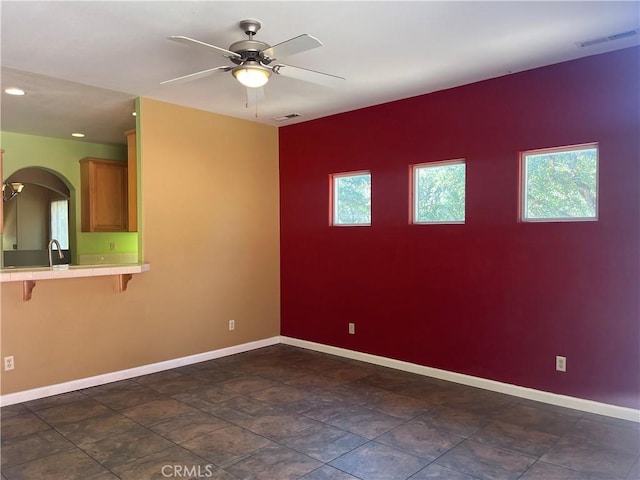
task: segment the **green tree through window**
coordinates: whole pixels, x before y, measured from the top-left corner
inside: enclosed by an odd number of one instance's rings
[[[333,225],[369,225],[371,222],[371,177],[370,173],[358,173],[356,174],[342,174],[333,176]]]
[[[524,167],[523,165],[524,176],[523,219],[527,220],[548,219],[595,219],[597,215],[597,162],[598,155],[596,145],[582,148],[578,147],[571,149],[559,149],[523,154]]]
[[[457,162],[439,162],[432,164],[417,165],[413,167],[414,183],[413,223],[457,223],[465,221],[465,162],[455,161]]]

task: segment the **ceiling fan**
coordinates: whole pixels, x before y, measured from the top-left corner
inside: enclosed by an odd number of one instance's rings
[[[254,19],[248,19],[240,22],[240,27],[249,38],[232,44],[226,49],[184,36],[169,36],[170,40],[187,45],[195,46],[228,58],[236,66],[218,66],[161,82],[163,84],[191,81],[217,73],[231,71],[233,76],[243,85],[249,88],[258,88],[264,86],[274,74],[327,86],[339,86],[345,78],[329,74],[275,62],[281,58],[322,46],[321,42],[311,35],[303,34],[272,46],[253,38],[261,27],[261,23]]]

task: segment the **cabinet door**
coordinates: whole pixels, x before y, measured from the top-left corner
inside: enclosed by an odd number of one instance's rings
[[[112,165],[97,163],[95,167],[95,191],[94,214],[94,231],[127,231],[127,170],[126,166]]]
[[[82,202],[82,230],[92,232],[127,231],[127,168],[126,163],[101,160],[85,159],[81,162]]]

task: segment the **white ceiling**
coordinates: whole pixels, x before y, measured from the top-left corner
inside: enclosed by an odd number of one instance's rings
[[[577,43],[636,29],[640,26],[640,1],[452,2],[387,1],[365,2],[317,2],[119,1],[37,2],[1,0],[1,87],[18,86],[28,90],[26,97],[10,97],[2,92],[1,125],[3,130],[66,138],[75,130],[87,133],[86,141],[124,143],[123,131],[135,125],[131,113],[135,97],[142,96],[273,125],[287,125],[299,122],[608,51],[638,45],[640,35],[582,48]],[[247,38],[237,24],[244,18],[258,18],[263,24],[255,39],[273,45],[306,32],[323,41],[322,47],[279,60],[284,63],[345,77],[343,87],[331,88],[274,75],[265,88],[265,97],[253,108],[245,108],[246,90],[227,71],[183,84],[160,85],[161,81],[216,66],[233,64],[217,54],[166,40],[169,35],[184,35],[227,49],[231,43]],[[295,112],[303,115],[297,119],[278,123],[273,118]]]

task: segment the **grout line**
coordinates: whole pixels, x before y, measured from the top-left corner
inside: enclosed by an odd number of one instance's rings
[[[581,398],[564,395],[506,383],[484,378],[412,363],[395,359],[348,349],[285,336],[281,336],[281,343],[338,356],[415,374],[490,391],[544,403],[625,420],[640,423],[640,410]]]
[[[282,442],[288,438],[301,436],[311,429],[313,425],[276,440],[254,431],[244,426],[203,410],[199,407],[173,397],[177,393],[165,393],[157,391],[145,384],[139,383],[140,380],[130,379],[132,386],[142,387],[159,395],[161,400],[172,400],[224,422],[249,432],[253,435],[259,436],[267,440],[269,444],[240,457],[223,467],[195,453],[163,434],[151,428],[166,420],[162,419],[148,425],[144,425],[123,413],[128,408],[138,407],[157,400],[151,400],[131,406],[119,411],[107,404],[83,391],[79,391],[83,398],[77,398],[71,401],[34,410],[23,404],[29,414],[33,415],[75,447],[98,463],[107,470],[117,476],[114,472],[88,453],[78,444],[68,438],[37,413],[53,408],[71,405],[76,402],[83,402],[87,400],[91,400],[105,406],[109,412],[129,420],[153,435],[158,435],[172,444],[155,452],[131,459],[120,465],[126,465],[155,454],[162,452],[176,446],[187,451],[211,465],[213,465],[228,473],[226,469],[235,465],[263,450],[270,446],[275,445],[295,452],[321,464],[318,469],[328,466],[344,472],[330,463],[364,446],[373,442],[380,444],[418,458],[428,463],[417,472],[422,470],[430,465],[435,464],[454,471],[459,471],[454,468],[436,463],[439,459],[464,443],[471,441],[533,459],[532,463],[517,477],[520,478],[538,463],[545,454],[552,449],[564,438],[577,428],[578,423],[586,416],[582,412],[568,419],[568,426],[562,435],[553,435],[559,437],[542,455],[531,455],[477,440],[473,437],[489,425],[496,421],[499,412],[491,412],[478,415],[489,421],[466,437],[454,433],[445,428],[441,428],[425,423],[426,426],[446,433],[461,439],[460,441],[431,460],[394,445],[378,442],[379,438],[407,424],[419,421],[415,419],[448,404],[446,402],[438,404],[428,404],[428,408],[406,418],[402,418],[377,409],[373,403],[380,397],[373,396],[369,397],[365,395],[358,396],[359,402],[356,407],[369,410],[373,413],[399,419],[401,423],[390,429],[372,438],[368,438],[356,433],[323,421],[317,420],[307,415],[314,407],[299,413],[294,411],[293,415],[296,419],[300,417],[309,419],[324,427],[339,430],[346,434],[355,435],[365,439],[364,443],[354,447],[327,462],[315,458],[293,447],[289,447]],[[197,380],[198,386],[193,388],[193,393],[209,386],[221,385],[236,378],[251,377],[258,377],[267,381],[270,385],[244,393],[231,390],[234,395],[219,402],[206,402],[212,405],[221,404],[242,396],[250,398],[254,401],[269,407],[272,407],[287,414],[287,409],[278,404],[275,400],[267,401],[252,396],[273,387],[286,388],[293,388],[297,390],[304,390],[304,386],[288,384],[281,380],[253,373],[250,367],[253,363],[261,361],[258,355],[249,358],[248,362],[240,361],[218,366],[212,365],[197,371],[189,373],[178,372],[181,380],[184,376]],[[219,381],[197,376],[197,372],[209,370],[223,370],[228,369],[229,373],[234,369],[242,374]],[[340,386],[347,388],[362,388],[361,380],[375,374],[375,370],[364,376],[343,382]],[[516,398],[513,402],[508,402],[499,408],[501,412],[519,405],[527,407],[536,408],[533,404],[521,401]],[[382,396],[396,392],[374,384],[364,384],[369,388],[388,392]],[[616,451],[588,443],[585,439],[585,446],[602,451]],[[11,466],[13,467],[65,452],[57,452]],[[90,443],[98,442],[128,432],[126,431],[113,434]],[[80,420],[80,422],[88,421],[108,413],[100,413]],[[613,428],[630,428],[625,425],[614,425],[603,422],[599,422]],[[545,410],[543,405],[539,410],[552,414],[567,415],[551,410]],[[194,437],[188,441],[209,435],[215,435],[215,431]],[[161,379],[149,384],[171,382],[172,379]],[[397,394],[410,400],[418,397],[401,394]],[[598,420],[594,418],[587,421],[598,424]],[[323,387],[327,392],[331,392],[331,386]],[[576,471],[565,466],[557,465],[561,468]],[[326,353],[321,353],[331,358],[334,354]],[[627,474],[635,467],[633,462]],[[313,374],[317,375],[322,373],[314,370]],[[350,405],[350,401],[346,401],[345,405]],[[334,416],[330,416],[325,420],[330,420]],[[636,454],[635,463],[639,459]],[[352,473],[346,472],[350,475],[356,477]],[[123,391],[128,391],[128,386]],[[78,423],[76,422],[64,422],[68,423]],[[99,392],[97,396],[104,392]],[[552,464],[551,462],[542,462]]]

